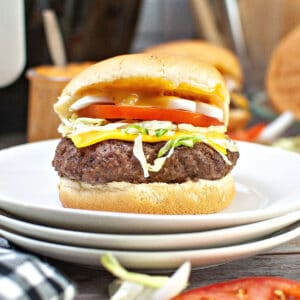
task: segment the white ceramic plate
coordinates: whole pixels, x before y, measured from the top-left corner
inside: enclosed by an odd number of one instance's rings
[[[34,253],[61,260],[96,267],[100,267],[99,262],[101,255],[105,252],[110,252],[119,259],[124,266],[135,269],[163,270],[176,268],[185,261],[189,260],[193,267],[205,267],[223,263],[251,256],[268,250],[274,247],[289,241],[300,236],[300,228],[298,223],[283,231],[268,238],[249,243],[239,245],[217,248],[194,250],[168,251],[119,251],[76,247],[46,242],[21,236],[2,229],[0,229],[0,235],[17,245],[25,249]]]
[[[0,225],[5,229],[12,230],[19,234],[46,241],[59,243],[67,245],[110,249],[133,250],[169,250],[190,249],[214,247],[236,244],[263,237],[281,229],[291,224],[300,220],[300,210],[280,217],[255,223],[216,230],[189,233],[169,234],[128,235],[122,234],[92,233],[53,228],[34,224],[15,219],[4,215],[0,215]]]
[[[241,156],[233,172],[237,184],[237,195],[230,207],[220,213],[207,215],[151,215],[87,211],[62,208],[58,198],[57,186],[58,178],[51,165],[57,141],[53,140],[23,145],[0,151],[0,208],[25,219],[42,224],[58,227],[84,231],[130,233],[141,233],[184,232],[197,231],[210,228],[217,228],[253,222],[275,217],[300,209],[300,188],[299,184],[300,172],[300,155],[278,149],[247,143],[238,143]]]

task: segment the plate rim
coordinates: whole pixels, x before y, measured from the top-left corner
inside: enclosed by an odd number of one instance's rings
[[[69,230],[36,224],[13,218],[12,216],[3,215],[0,210],[0,228],[4,227],[21,235],[45,241],[61,243],[65,242],[75,246],[94,247],[113,247],[112,244],[120,243],[122,246],[115,246],[114,249],[143,250],[163,250],[188,249],[186,247],[194,248],[199,247],[203,248],[229,245],[231,244],[249,241],[255,238],[259,238],[272,233],[290,225],[300,220],[300,210],[275,218],[252,223],[225,228],[219,228],[207,231],[179,233],[141,234],[103,233],[87,232],[75,230]],[[129,240],[134,247],[127,248],[123,246],[123,242]],[[143,243],[145,246],[137,246],[136,243]],[[79,234],[82,239],[78,240]],[[242,239],[241,235],[246,235]],[[226,236],[228,240],[224,242]],[[46,237],[48,238],[42,238],[38,236]],[[167,241],[166,245],[163,241]],[[179,245],[175,246],[176,242]],[[102,241],[107,240],[103,243]]]
[[[300,226],[295,227],[295,224],[287,227],[283,233],[276,233],[269,237],[252,242],[229,246],[205,249],[200,249],[172,251],[128,251],[104,249],[99,249],[83,247],[68,246],[55,243],[46,242],[22,236],[7,230],[0,229],[0,234],[9,241],[19,246],[20,242],[24,246],[24,243],[21,242],[10,241],[9,236],[14,236],[21,241],[34,244],[34,251],[30,250],[30,253],[33,253],[67,262],[79,263],[69,259],[57,258],[57,253],[54,257],[52,252],[56,252],[68,251],[74,253],[71,255],[89,255],[89,259],[95,255],[101,255],[105,252],[109,252],[116,256],[125,267],[129,267],[135,269],[142,269],[165,270],[167,268],[153,267],[151,268],[139,265],[138,261],[142,261],[148,265],[156,259],[160,264],[162,260],[167,260],[172,255],[178,256],[176,262],[181,261],[180,265],[183,261],[191,260],[199,255],[210,257],[218,257],[216,263],[224,263],[255,255],[263,252],[300,237]],[[136,262],[134,266],[130,266],[123,260],[126,260],[126,256],[133,256],[136,258]],[[51,254],[43,254],[43,248],[50,249]],[[33,246],[28,247],[23,247],[27,250]],[[195,267],[202,265],[192,265]],[[227,255],[225,258],[225,252]],[[174,268],[175,266],[169,268]]]

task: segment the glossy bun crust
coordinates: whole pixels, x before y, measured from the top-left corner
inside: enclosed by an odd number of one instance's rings
[[[146,53],[159,54],[180,55],[197,58],[205,63],[212,65],[218,69],[224,77],[228,76],[235,81],[236,87],[237,85],[237,90],[241,88],[243,81],[243,76],[241,66],[236,56],[233,52],[228,49],[210,43],[202,40],[178,40],[174,41],[156,45],[148,48],[144,50]]]

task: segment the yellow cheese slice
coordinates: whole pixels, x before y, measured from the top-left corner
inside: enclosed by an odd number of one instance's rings
[[[86,132],[75,135],[71,135],[70,137],[75,145],[76,147],[80,148],[89,146],[96,143],[111,139],[121,140],[128,141],[134,141],[137,136],[138,135],[128,134],[120,130],[110,130],[108,131],[96,131]],[[143,135],[142,140],[145,142],[156,143],[154,142],[167,141],[171,139],[171,138],[175,138],[180,136],[187,135],[182,133],[176,133],[171,136],[164,135],[159,137],[146,135]]]
[[[85,132],[77,134],[71,135],[69,137],[77,148],[81,148],[85,147],[107,140],[113,139],[127,141],[134,141],[137,136],[136,134],[128,134],[123,131],[119,129],[114,130],[104,131],[95,131]],[[164,141],[167,141],[171,139],[175,139],[184,136],[196,136],[196,133],[184,132],[176,132],[172,135],[164,135],[159,137],[155,136],[146,135],[142,135],[142,141],[152,143]],[[225,139],[225,135],[223,133],[213,132],[208,132],[205,136],[205,143],[209,145],[216,150],[226,155],[226,149],[214,141],[214,139]]]

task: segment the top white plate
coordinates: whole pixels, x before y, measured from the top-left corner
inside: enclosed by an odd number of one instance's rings
[[[300,155],[269,147],[247,143],[238,143],[240,151],[240,158],[233,172],[237,187],[237,195],[231,206],[222,212],[208,215],[152,215],[88,211],[63,208],[59,202],[57,187],[58,178],[51,165],[57,143],[57,140],[52,140],[18,146],[0,151],[0,208],[25,219],[42,224],[75,230],[101,232],[140,233],[187,232],[244,224],[275,217],[300,209]]]

